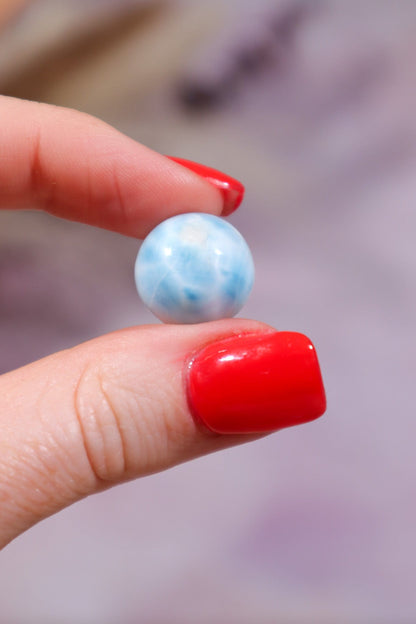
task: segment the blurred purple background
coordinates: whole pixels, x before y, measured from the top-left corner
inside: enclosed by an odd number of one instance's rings
[[[166,2],[37,0],[4,21],[0,44],[0,92],[75,107],[99,116],[154,149],[212,165],[240,178],[247,186],[246,202],[231,220],[247,238],[256,261],[257,279],[252,297],[242,313],[280,328],[308,333],[318,348],[328,396],[328,412],[321,420],[271,436],[256,443],[216,454],[88,499],[37,526],[5,549],[0,558],[0,622],[10,624],[214,623],[243,624],[409,623],[416,621],[416,474],[415,441],[416,189],[416,3],[412,1],[365,0],[348,3],[257,0],[209,0]],[[139,242],[33,212],[0,213],[0,367],[3,372],[64,347],[125,325],[153,322],[135,294],[132,269]]]

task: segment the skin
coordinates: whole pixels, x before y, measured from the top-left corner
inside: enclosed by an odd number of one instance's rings
[[[184,390],[184,372],[190,356],[209,343],[233,334],[273,331],[267,326],[250,320],[229,319],[195,326],[150,326],[130,328],[104,336],[51,356],[0,377],[0,548],[35,523],[82,498],[128,480],[166,469],[176,464],[254,438],[247,436],[220,436],[201,428],[190,415]],[[0,209],[34,207],[64,218],[82,222],[141,238],[163,219],[182,212],[197,211],[220,215],[222,211],[221,193],[201,177],[123,135],[99,120],[78,112],[0,96],[0,118],[3,122],[0,137]]]

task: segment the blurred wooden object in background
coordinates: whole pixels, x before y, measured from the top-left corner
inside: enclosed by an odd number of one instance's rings
[[[127,101],[139,102],[141,97],[176,76],[194,47],[205,36],[213,32],[218,21],[218,11],[207,6],[185,7],[168,0],[120,0],[116,3],[102,3],[89,0],[84,3],[48,0],[39,0],[28,4],[19,21],[4,29],[0,42],[0,94],[73,107],[97,115],[111,118],[111,112]]]

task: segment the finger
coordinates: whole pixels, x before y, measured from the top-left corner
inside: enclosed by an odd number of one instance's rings
[[[0,546],[4,544],[39,520],[83,497],[123,481],[162,470],[190,458],[250,439],[255,435],[314,419],[325,410],[325,397],[315,351],[307,338],[301,335],[275,331],[259,322],[233,319],[195,326],[152,326],[123,330],[49,357],[0,378]]]
[[[0,96],[0,208],[33,207],[43,209],[58,216],[121,232],[128,235],[142,237],[164,218],[183,212],[204,212],[218,215],[231,212],[230,202],[241,201],[241,194],[231,193],[228,177],[226,187],[216,183],[211,169],[204,178],[204,168],[199,169],[200,175],[187,166],[187,161],[176,162],[153,151],[125,136],[103,122],[77,111]]]

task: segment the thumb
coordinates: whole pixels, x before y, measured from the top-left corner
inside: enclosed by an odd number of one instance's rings
[[[301,334],[276,331],[260,323],[233,319],[193,326],[151,326],[122,330],[57,354],[0,377],[0,547],[36,522],[81,498],[121,482],[167,468],[185,460],[253,438],[253,434],[260,434],[314,419],[325,411],[325,397],[315,350],[309,340]]]

